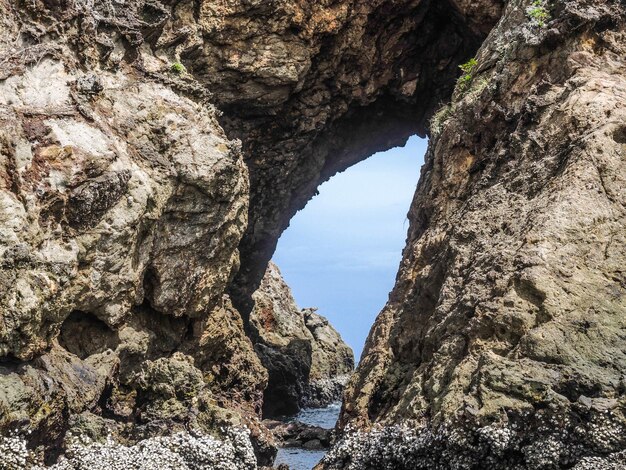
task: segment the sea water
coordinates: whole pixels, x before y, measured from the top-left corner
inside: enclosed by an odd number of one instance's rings
[[[291,470],[311,470],[324,456],[327,451],[319,450],[312,451],[300,448],[280,448],[274,465],[287,464]],[[341,403],[336,403],[324,408],[314,409],[304,409],[297,415],[288,419],[288,421],[299,421],[308,425],[321,427],[327,429],[333,429],[338,419]]]

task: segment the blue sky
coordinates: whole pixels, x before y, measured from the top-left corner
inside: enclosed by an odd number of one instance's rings
[[[404,246],[408,227],[407,213],[415,190],[426,149],[427,141],[413,136],[405,147],[379,153],[339,174],[319,188],[320,194],[292,219],[290,226],[281,237],[274,258],[300,307],[319,307],[319,313],[327,317],[359,357],[365,340],[375,318],[386,302],[393,284]]]

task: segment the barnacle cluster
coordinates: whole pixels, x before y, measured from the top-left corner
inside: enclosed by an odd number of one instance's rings
[[[574,470],[621,470],[626,468],[626,450],[621,452],[612,454],[606,457],[590,457],[582,459],[574,468]]]
[[[166,437],[158,437],[147,439],[129,447],[118,444],[110,438],[105,443],[96,443],[77,437],[59,462],[49,467],[32,464],[33,456],[27,449],[24,439],[14,436],[0,439],[0,470],[16,470],[20,469],[43,470],[257,470],[256,460],[247,429],[224,429],[224,439],[218,439],[210,436],[179,433]]]
[[[0,437],[0,470],[14,470],[26,468],[31,461],[32,463],[32,457],[26,446],[26,441],[22,438],[18,436],[9,436],[5,437]]]
[[[578,470],[626,468],[626,453],[624,453],[626,434],[623,421],[610,413],[597,414],[589,421],[579,421],[567,415],[538,414],[518,417],[521,421],[512,420],[485,426],[443,426],[439,428],[399,425],[384,427],[376,427],[369,431],[349,429],[324,459],[325,469],[364,470],[375,468],[381,470],[463,470],[474,468],[489,470],[532,470],[574,467]]]

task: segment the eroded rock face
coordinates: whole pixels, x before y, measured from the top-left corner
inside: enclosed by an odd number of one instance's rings
[[[452,92],[459,64],[471,56],[499,17],[504,2],[500,0],[461,1],[399,0],[356,0],[311,2],[298,0],[277,0],[269,2],[256,2],[253,9],[236,0],[225,5],[202,8],[211,27],[201,50],[190,44],[190,52],[181,51],[181,56],[193,71],[212,70],[199,79],[225,91],[216,93],[217,102],[225,112],[223,122],[227,131],[241,138],[251,178],[251,205],[249,226],[241,246],[242,265],[231,291],[237,306],[244,316],[252,307],[249,297],[259,284],[280,234],[287,226],[291,217],[315,195],[318,186],[335,174],[379,151],[403,144],[413,134],[425,135],[429,117]],[[215,48],[206,44],[207,37],[219,44],[220,61],[215,59]]]
[[[624,275],[625,191],[626,52],[624,3],[609,1],[570,1],[536,5],[520,0],[509,2],[504,16],[480,50],[471,77],[459,83],[451,105],[440,114],[411,210],[409,238],[394,291],[372,330],[358,372],[349,385],[341,423],[368,426],[374,423],[413,423],[406,458],[384,468],[460,468],[471,463],[482,468],[566,468],[585,456],[610,454],[626,448],[624,325],[626,321],[626,287]],[[346,454],[329,463],[329,468],[368,468],[368,459],[352,465]],[[372,459],[381,458],[374,449],[401,437],[390,435],[376,443],[362,440],[360,445],[370,445]]]
[[[485,0],[482,12],[461,2],[390,0],[311,3],[287,0],[264,2],[51,1],[1,1],[0,34],[0,257],[0,353],[3,359],[1,429],[34,428],[33,440],[62,440],[67,427],[95,430],[108,427],[120,438],[158,434],[186,422],[212,422],[213,404],[241,409],[245,420],[261,410],[260,398],[268,378],[243,332],[242,323],[227,294],[231,293],[246,321],[250,311],[250,296],[257,288],[276,241],[291,215],[311,197],[320,182],[373,152],[402,141],[411,133],[425,129],[425,118],[451,90],[457,63],[478,45],[499,14],[500,0]],[[50,413],[38,413],[36,397],[40,394],[38,379],[26,379],[30,375],[52,381],[55,405]],[[45,366],[67,358],[70,369]],[[86,377],[90,392],[74,395]],[[315,349],[305,347],[304,368]],[[334,341],[324,327],[314,331]],[[294,361],[282,352],[275,361]],[[245,268],[238,271],[241,250]],[[319,368],[320,378],[332,372]],[[225,112],[219,117],[211,103]]]
[[[303,406],[321,407],[340,399],[348,375],[354,370],[354,356],[351,348],[344,343],[340,336],[323,316],[319,315],[311,308],[301,310],[296,304],[290,289],[283,279],[277,265],[270,263],[260,287],[254,294],[255,306],[250,317],[250,323],[255,341],[255,348],[263,364],[268,370],[269,380],[265,395],[263,412],[265,417],[295,414]]]
[[[248,424],[256,434],[257,454],[272,455],[257,421],[268,376],[243,328],[254,333],[252,293],[257,290],[280,233],[322,181],[373,153],[403,142],[411,134],[425,135],[430,115],[452,95],[459,64],[470,58],[502,15],[478,55],[476,68],[461,80],[450,106],[435,116],[427,164],[410,213],[411,229],[396,287],[370,336],[362,364],[347,393],[343,425],[401,424],[355,442],[370,446],[360,462],[394,469],[475,464],[485,468],[544,468],[619,462],[624,444],[624,162],[624,4],[618,0],[508,1],[497,0],[155,1],[0,0],[0,431],[33,429],[29,443],[62,449],[68,428],[99,438],[106,432],[127,443],[189,427],[209,431],[224,424]],[[255,345],[266,363],[293,372],[294,384],[315,373],[314,335],[334,339],[313,314],[306,325],[286,323],[298,339],[291,345],[272,335]],[[403,442],[421,442],[411,460],[385,461],[380,449]],[[349,439],[326,464],[341,468],[351,465]]]
[[[110,433],[125,442],[192,428],[209,433],[225,424],[250,426],[261,448],[269,438],[258,422],[267,375],[244,332],[242,320],[224,292],[239,264],[238,246],[247,224],[249,192],[248,175],[238,142],[229,140],[216,119],[216,109],[201,100],[190,100],[163,80],[154,79],[125,63],[113,68],[93,64],[89,28],[83,21],[97,18],[101,10],[84,10],[84,5],[41,6],[36,14],[31,5],[2,5],[2,21],[8,25],[0,39],[3,64],[0,98],[0,433],[30,430],[29,445],[47,447],[49,459],[62,450],[68,428],[100,438]],[[49,28],[55,15],[60,34],[52,41]],[[93,68],[86,73],[78,66],[79,57]],[[71,42],[83,38],[78,56]]]
[[[247,199],[247,174],[235,144],[228,142],[211,112],[159,85],[128,76],[103,73],[98,76],[104,88],[97,97],[81,99],[71,85],[78,77],[67,72],[71,65],[44,57],[40,63],[26,68],[25,74],[12,76],[0,85],[3,116],[3,163],[4,171],[2,199],[2,327],[0,347],[4,353],[26,360],[43,351],[72,311],[87,312],[113,327],[123,322],[133,306],[145,299],[158,311],[177,316],[196,317],[219,300],[238,259],[237,246],[246,223]]]

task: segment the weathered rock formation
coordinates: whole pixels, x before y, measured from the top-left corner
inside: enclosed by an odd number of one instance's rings
[[[65,455],[55,465],[43,467],[37,464],[37,457],[26,448],[24,441],[16,437],[0,438],[0,468],[14,470],[29,468],[33,470],[110,470],[114,469],[135,470],[185,470],[200,469],[223,470],[258,470],[256,458],[251,445],[247,430],[228,430],[223,439],[217,439],[212,436],[195,436],[181,432],[169,436],[146,439],[134,446],[123,446],[111,440],[101,443],[89,442],[89,439],[75,438]]]
[[[0,431],[30,430],[30,445],[44,444],[55,453],[69,428],[102,429],[129,440],[195,427],[208,432],[226,423],[256,426],[252,420],[259,416],[267,375],[243,330],[243,321],[224,292],[238,265],[238,245],[246,226],[248,207],[248,171],[241,158],[240,145],[227,139],[216,119],[214,108],[176,93],[166,79],[156,80],[131,67],[97,68],[90,60],[104,38],[93,26],[105,27],[105,4],[93,8],[82,4],[2,4],[0,122]]]
[[[334,429],[325,429],[321,427],[307,424],[297,421],[288,422],[267,420],[263,422],[272,433],[281,447],[290,448],[301,448],[309,450],[313,450],[328,449],[333,441],[335,432]]]
[[[315,309],[301,309],[297,306],[290,289],[283,279],[277,266],[270,262],[260,287],[253,295],[255,306],[249,319],[256,350],[269,375],[268,385],[265,391],[263,409],[265,417],[295,414],[303,406],[321,407],[340,399],[347,377],[354,370],[354,357],[351,348],[344,343],[340,336],[325,318],[315,313]]]
[[[203,81],[209,81],[212,90],[229,86],[225,93],[216,93],[217,105],[224,110],[223,124],[228,132],[242,140],[245,158],[250,170],[251,193],[248,229],[241,244],[242,264],[231,290],[235,303],[244,316],[252,309],[250,294],[255,290],[275,249],[277,239],[293,215],[315,195],[319,185],[335,174],[379,151],[403,144],[412,134],[426,135],[429,117],[451,95],[458,72],[458,64],[471,56],[499,17],[504,0],[328,0],[313,2],[302,0],[275,0],[268,2],[255,1],[253,7],[239,0],[208,8],[213,16],[211,37],[220,44],[218,61],[203,52],[193,50],[188,53],[191,68],[198,64],[201,70],[213,62],[212,73],[203,75]]]
[[[258,288],[280,233],[326,178],[375,152],[401,143],[411,134],[425,135],[436,108],[450,101],[432,120],[431,146],[411,211],[408,243],[391,300],[373,327],[360,368],[348,391],[342,422],[368,429],[372,424],[399,425],[376,435],[360,463],[381,468],[448,468],[472,463],[482,468],[554,468],[587,465],[624,448],[626,279],[625,274],[626,7],[622,0],[245,0],[0,0],[0,432],[33,430],[28,444],[61,450],[68,428],[96,436],[106,431],[125,442],[190,428],[211,432],[224,423],[252,426],[259,455],[270,455],[258,424],[268,377],[250,338],[265,361],[274,350],[254,330],[253,294]],[[390,443],[419,442],[404,461],[376,452]],[[327,465],[350,467],[349,442]],[[274,362],[293,360],[283,354],[302,354],[303,347],[282,347]],[[459,67],[481,47],[474,63],[469,61],[453,95]],[[321,321],[311,315],[309,327]]]
[[[412,423],[413,449],[389,468],[558,468],[570,468],[584,456],[605,455],[626,449],[626,276],[626,138],[626,10],[623,2],[601,1],[524,2],[510,1],[501,20],[478,52],[475,63],[460,80],[451,103],[434,119],[436,129],[409,216],[412,226],[394,291],[371,331],[359,369],[348,389],[342,419],[344,425]],[[329,468],[370,468],[373,460],[353,464],[339,455]],[[378,442],[382,446],[402,443],[402,438],[388,436]]]

